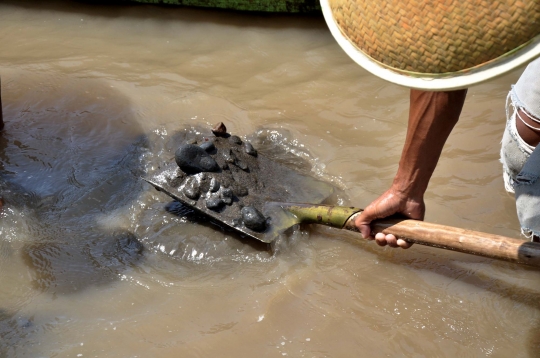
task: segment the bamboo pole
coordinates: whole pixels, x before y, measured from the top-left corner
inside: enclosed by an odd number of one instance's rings
[[[519,239],[452,227],[415,220],[405,219],[388,218],[374,221],[371,225],[374,234],[381,232],[385,234],[391,234],[408,242],[501,260],[540,267],[540,243],[524,241]],[[362,209],[347,207],[292,203],[278,203],[284,209],[295,215],[299,223],[315,223],[358,232],[354,220],[361,213]]]

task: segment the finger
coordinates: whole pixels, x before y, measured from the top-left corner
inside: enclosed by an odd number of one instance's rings
[[[386,235],[382,233],[377,233],[375,236],[375,240],[378,245],[381,246],[386,246],[387,242],[386,241]]]
[[[386,238],[386,242],[390,247],[395,248],[399,247],[397,243],[397,239],[394,235],[390,234],[387,234],[385,240]]]
[[[370,223],[372,219],[368,215],[364,215],[365,211],[364,211],[355,219],[354,223],[356,227],[357,227],[361,234],[364,239],[372,239],[371,236],[371,230]]]
[[[402,248],[405,249],[411,248],[410,247],[414,244],[409,242],[408,242],[402,239],[398,239],[397,241],[397,245]]]
[[[372,233],[370,229],[370,232],[367,237],[364,237],[365,239],[369,241],[373,241],[375,239],[373,235],[373,231]]]
[[[371,229],[369,224],[363,224],[358,226],[357,226],[363,238],[369,240],[373,240],[373,238],[371,235]]]

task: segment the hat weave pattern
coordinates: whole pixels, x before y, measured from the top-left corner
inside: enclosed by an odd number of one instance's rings
[[[383,65],[399,71],[430,74],[441,74],[462,71],[487,63],[504,55],[527,43],[540,33],[540,0],[410,0],[330,0],[333,17],[344,36],[362,52]]]

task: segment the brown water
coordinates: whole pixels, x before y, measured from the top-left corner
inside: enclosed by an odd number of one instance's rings
[[[293,163],[308,162],[314,176],[331,182],[342,191],[337,202],[363,207],[386,189],[394,176],[406,128],[409,91],[375,78],[354,64],[333,40],[321,17],[269,16],[179,8],[95,6],[78,3],[13,1],[0,3],[0,70],[6,129],[0,141],[1,187],[6,204],[0,218],[0,357],[320,357],[381,356],[440,357],[527,357],[540,355],[540,285],[538,271],[526,267],[418,246],[404,252],[357,240],[356,234],[316,227],[300,233],[274,255],[215,226],[194,222],[164,210],[170,200],[137,179],[171,158],[170,151],[177,131],[225,121],[231,132],[266,143],[278,158]],[[449,140],[427,193],[428,221],[511,236],[520,235],[513,198],[504,193],[498,154],[504,122],[504,104],[507,91],[519,76],[519,71],[470,90],[462,118]],[[137,255],[136,238],[145,246],[142,255]]]

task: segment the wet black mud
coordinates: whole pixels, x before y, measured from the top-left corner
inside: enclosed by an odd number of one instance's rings
[[[223,130],[224,126],[216,126],[213,130],[207,129],[200,132],[188,132],[175,151],[175,160],[167,163],[156,172],[150,175],[148,179],[167,194],[186,205],[224,224],[265,242],[271,242],[273,238],[264,236],[265,232],[271,231],[271,218],[262,215],[265,203],[272,201],[321,203],[332,195],[334,190],[331,185],[278,163],[259,153],[251,143],[235,135],[230,135]]]

